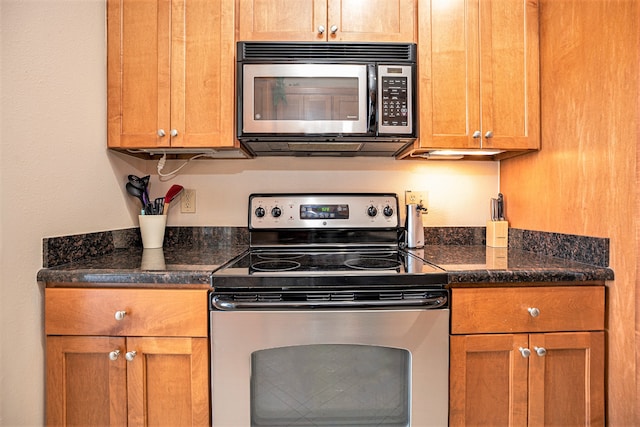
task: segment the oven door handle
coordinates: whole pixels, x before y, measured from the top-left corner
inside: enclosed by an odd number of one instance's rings
[[[288,301],[266,302],[238,302],[222,300],[217,295],[212,296],[212,308],[223,311],[248,310],[308,309],[321,308],[344,308],[351,309],[374,308],[390,308],[413,307],[428,309],[436,309],[446,306],[447,302],[447,297],[443,295],[431,298],[423,298],[396,300],[371,300],[349,301],[302,301],[298,302]]]

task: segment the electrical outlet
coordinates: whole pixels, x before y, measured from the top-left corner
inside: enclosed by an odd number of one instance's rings
[[[193,189],[184,189],[184,190],[181,196],[181,213],[196,213],[196,191]]]
[[[428,191],[419,191],[405,190],[405,204],[421,204],[425,208],[427,208],[428,202]]]

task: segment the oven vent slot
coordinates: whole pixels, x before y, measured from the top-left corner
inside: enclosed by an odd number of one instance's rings
[[[311,302],[328,301],[356,301],[355,293],[344,292],[339,293],[312,293],[306,295],[306,300]]]
[[[246,303],[253,302],[279,302],[283,300],[282,295],[280,294],[237,294],[233,296],[233,301],[236,302]]]
[[[427,293],[428,292],[415,292],[407,291],[403,293],[403,298],[406,299],[425,299],[429,297]]]
[[[259,294],[258,297],[258,301],[261,302],[280,302],[283,300],[281,294]]]
[[[337,61],[346,62],[354,62],[373,61],[382,62],[415,61],[417,51],[415,44],[399,43],[365,43],[343,42],[320,43],[292,42],[239,42],[238,47],[238,55],[239,60],[285,61],[296,61],[333,62]]]
[[[244,294],[242,295],[233,295],[232,297],[235,302],[253,302],[257,301],[258,297],[258,295],[254,294]]]
[[[352,293],[334,293],[332,294],[331,295],[331,300],[334,301],[354,301],[356,296]]]
[[[315,302],[322,301],[330,301],[330,294],[324,294],[317,293],[313,294],[307,294],[306,296],[306,300],[309,301]]]
[[[385,293],[380,293],[380,300],[402,300],[403,298],[403,293],[401,292],[387,292]]]
[[[380,293],[380,300],[401,300],[422,299],[426,299],[428,296],[426,292],[422,291],[399,291],[395,292],[384,292]]]

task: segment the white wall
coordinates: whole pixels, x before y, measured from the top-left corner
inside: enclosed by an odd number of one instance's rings
[[[124,192],[125,175],[155,172],[155,162],[146,162],[106,151],[105,3],[101,0],[0,0],[1,75],[0,140],[0,425],[42,425],[44,418],[44,356],[42,288],[34,279],[42,263],[42,238],[47,237],[131,227],[135,225],[138,203]],[[151,191],[154,196],[162,195],[171,184],[180,183],[197,191],[197,214],[183,214],[173,208],[168,223],[175,225],[245,225],[247,195],[254,191],[388,191],[401,193],[405,189],[428,190],[430,213],[426,219],[427,225],[483,225],[488,213],[488,198],[498,192],[499,165],[492,162],[454,163],[403,162],[384,159],[263,159],[247,161],[193,161],[178,178],[161,182],[154,176]],[[168,162],[167,171],[180,163]]]

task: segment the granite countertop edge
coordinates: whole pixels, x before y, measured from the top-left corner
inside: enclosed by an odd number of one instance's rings
[[[246,250],[246,246],[235,246],[231,247],[211,248],[176,247],[157,251],[154,256],[160,255],[160,261],[146,260],[147,265],[142,265],[148,252],[138,248],[119,249],[107,255],[88,258],[57,266],[38,270],[37,277],[38,282],[45,282],[47,287],[92,284],[96,286],[148,286],[179,285],[186,287],[210,287],[211,273],[221,265],[231,260]],[[475,261],[484,262],[485,246],[467,246],[431,245],[425,249],[428,261],[444,269],[448,273],[449,287],[468,286],[479,286],[503,283],[508,284],[543,282],[547,285],[556,285],[567,282],[597,282],[613,280],[614,274],[610,268],[591,265],[553,257],[541,256],[531,252],[512,249],[508,250],[509,263],[515,263],[504,268],[488,268],[480,263],[469,262],[472,266],[450,264],[452,260],[447,258],[462,254],[468,257],[473,257]]]

